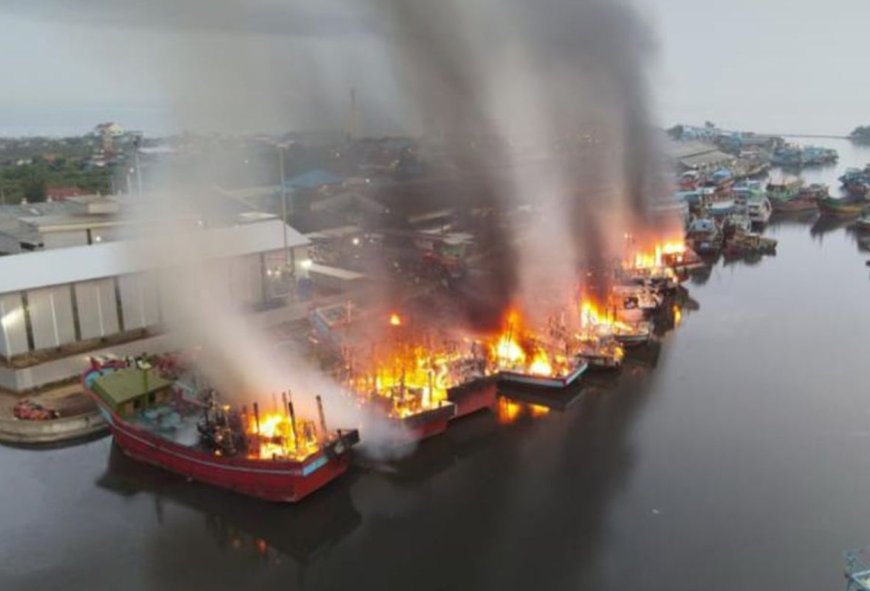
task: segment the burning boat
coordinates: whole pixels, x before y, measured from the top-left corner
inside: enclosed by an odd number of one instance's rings
[[[577,356],[588,364],[590,370],[607,371],[617,370],[621,368],[625,355],[625,349],[614,339],[591,334],[580,334],[578,338],[578,349]]]
[[[218,401],[216,391],[209,389],[202,390],[170,380],[148,362],[141,361],[95,364],[82,376],[85,389],[95,400],[121,450],[131,458],[160,467],[188,478],[250,496],[274,502],[297,502],[344,473],[350,464],[350,449],[360,440],[357,430],[327,430],[323,409],[318,396],[319,423],[296,417],[292,402],[288,400],[285,410],[260,415],[256,402],[250,415],[244,407],[239,411]]]
[[[548,390],[566,389],[574,384],[588,368],[588,363],[572,354],[569,331],[565,325],[554,318],[550,319],[546,338],[522,330],[517,312],[513,312],[508,317],[507,328],[492,345],[492,355],[499,372],[499,383],[530,388]]]
[[[620,320],[636,322],[649,317],[656,313],[664,302],[664,297],[653,288],[647,285],[613,285],[611,299],[615,304],[616,315]]]
[[[580,326],[581,341],[584,337],[600,339],[604,341],[613,340],[622,346],[629,347],[641,346],[649,342],[653,331],[652,323],[646,321],[632,322],[627,322],[617,319],[614,313],[600,310],[592,301],[586,300],[581,303]]]
[[[372,326],[360,321],[359,314],[352,316],[351,306],[341,305],[316,310],[312,320],[318,343],[336,356],[340,362],[335,375],[344,384],[349,395],[400,425],[413,440],[420,440],[443,432],[451,419],[496,406],[495,380],[484,345],[467,339],[449,338],[439,331],[429,330],[416,326],[406,317],[394,312],[385,315],[386,322],[376,314],[369,315],[377,321]]]
[[[412,440],[421,440],[444,432],[449,421],[456,416],[456,405],[447,399],[446,367],[443,359],[437,359],[421,347],[410,345],[394,346],[385,354],[372,353],[365,366],[355,364],[355,358],[351,360],[345,380],[351,395],[363,404],[373,408],[386,417],[402,426]]]

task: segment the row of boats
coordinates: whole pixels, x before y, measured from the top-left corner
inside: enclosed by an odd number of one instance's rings
[[[670,248],[657,251],[653,259],[617,265],[608,279],[608,299],[598,307],[588,295],[569,322],[567,314],[551,316],[546,325],[531,329],[511,315],[500,334],[489,340],[444,343],[406,318],[391,313],[378,342],[355,347],[350,338],[349,306],[320,308],[310,318],[319,340],[314,347],[327,347],[340,354],[335,381],[353,404],[365,407],[405,435],[391,444],[400,446],[440,434],[452,420],[484,409],[496,411],[505,390],[516,387],[534,390],[533,398],[517,398],[525,402],[558,398],[559,392],[579,386],[585,373],[620,370],[628,348],[639,348],[650,342],[659,321],[666,331],[678,324],[680,311],[674,302],[686,270],[703,263],[686,248]],[[186,478],[273,502],[297,502],[343,474],[350,467],[352,447],[366,438],[366,425],[329,425],[319,395],[314,404],[290,391],[272,394],[271,403],[236,404],[215,390],[199,370],[195,351],[183,354],[119,359],[95,359],[81,378],[85,389],[94,398],[120,449],[131,458],[169,470]]]

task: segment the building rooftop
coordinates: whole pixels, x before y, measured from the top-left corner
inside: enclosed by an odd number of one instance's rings
[[[59,285],[151,270],[164,265],[171,259],[175,265],[191,264],[203,260],[235,257],[283,249],[283,223],[278,219],[236,226],[188,231],[174,235],[165,233],[157,239],[141,239],[46,250],[0,257],[0,293],[9,293],[53,285]],[[309,245],[309,239],[287,225],[287,245],[291,248]]]

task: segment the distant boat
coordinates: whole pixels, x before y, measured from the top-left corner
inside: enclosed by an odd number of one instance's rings
[[[707,205],[707,210],[710,215],[714,217],[724,217],[736,212],[738,208],[736,200],[732,196],[711,201]]]
[[[771,202],[765,197],[763,196],[759,198],[747,201],[747,215],[752,223],[762,225],[768,223],[773,211]]]
[[[812,211],[817,210],[817,199],[809,196],[801,196],[786,200],[771,200],[771,205],[774,212],[781,213],[792,213]]]
[[[868,185],[866,182],[859,180],[855,180],[849,182],[844,185],[844,189],[851,198],[856,199],[862,199],[866,197],[868,193]]]
[[[687,231],[687,239],[691,244],[694,251],[700,255],[717,253],[721,250],[723,238],[718,226],[712,219],[706,218],[698,218],[691,222]]]
[[[791,213],[817,210],[817,199],[828,196],[828,189],[826,185],[815,184],[805,187],[800,179],[796,179],[777,184],[769,183],[767,189],[767,195],[771,204],[773,211],[778,212]]]
[[[828,197],[823,199],[818,200],[818,208],[823,215],[844,217],[857,216],[863,212],[867,204],[865,202],[846,199],[840,199]]]
[[[870,231],[870,212],[864,211],[861,216],[855,222],[854,226],[857,230],[866,231]]]

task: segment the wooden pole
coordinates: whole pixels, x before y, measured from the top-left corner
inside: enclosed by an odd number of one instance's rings
[[[299,448],[299,443],[297,433],[296,424],[296,420],[294,408],[292,400],[288,401],[288,407],[290,418],[290,422],[291,432],[293,436],[294,444],[294,450],[298,452]]]
[[[328,439],[328,434],[324,411],[321,396],[317,394],[316,398],[316,402],[317,402],[321,434],[320,439],[321,443]]]

